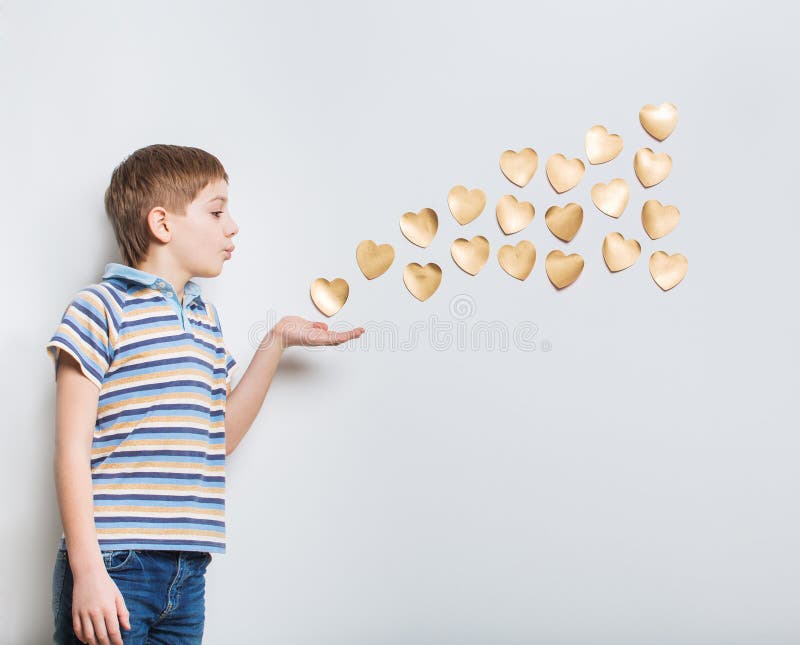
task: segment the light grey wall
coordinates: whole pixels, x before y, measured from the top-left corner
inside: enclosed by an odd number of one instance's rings
[[[228,554],[215,557],[208,575],[206,643],[280,643],[284,645],[600,643],[788,643],[800,640],[798,483],[796,287],[797,199],[797,8],[778,2],[375,3],[17,2],[0,4],[3,88],[0,151],[5,230],[4,378],[4,518],[0,563],[0,642],[45,643],[50,636],[50,577],[60,525],[52,481],[54,372],[44,347],[70,297],[119,257],[101,203],[112,168],[137,147],[159,142],[199,146],[218,155],[230,174],[231,209],[240,226],[236,253],[219,278],[200,282],[220,310],[227,340],[244,370],[265,327],[287,313],[324,320],[307,297],[316,276],[347,278],[351,298],[330,323],[369,327],[357,348],[289,349],[255,425],[228,463]],[[426,335],[405,349],[378,348],[390,330],[406,341],[415,325],[437,322],[454,330],[496,320],[507,330],[534,324],[536,351],[436,345]],[[495,252],[506,240],[494,218],[494,203],[507,192],[534,202],[537,217],[522,234],[538,247],[537,266],[524,284],[501,272]],[[607,166],[589,166],[581,186],[559,198],[546,183],[543,162],[554,152],[583,157],[583,135],[596,122],[625,137],[625,151]],[[540,168],[530,186],[516,190],[497,170],[501,151],[528,145],[540,152]],[[485,188],[490,204],[479,220],[461,228],[447,211],[446,192],[457,183]],[[646,192],[634,178],[631,157],[642,145],[669,152],[675,163],[670,178]],[[581,252],[587,267],[575,285],[557,293],[545,278],[544,257],[553,247]],[[620,175],[632,184],[631,204],[619,221],[601,214],[590,202],[591,185]],[[608,274],[600,253],[602,238],[615,229],[642,242],[642,258],[622,274]],[[642,231],[638,210],[648,197],[679,206],[682,221],[670,236],[653,242]],[[430,206],[440,214],[440,232],[429,249],[416,249],[399,234],[400,214]],[[386,275],[368,283],[355,264],[355,247],[363,238],[394,244],[398,258]],[[489,237],[493,256],[478,277],[465,275],[449,257],[450,242],[478,234]],[[441,263],[445,276],[440,291],[423,304],[402,285],[402,266],[411,261]],[[675,133],[659,145],[637,123],[640,106],[664,101],[677,103],[681,116]],[[688,276],[665,294],[649,277],[647,258],[659,248],[689,257]],[[585,226],[570,245],[558,242],[543,225],[548,205],[583,203]]]

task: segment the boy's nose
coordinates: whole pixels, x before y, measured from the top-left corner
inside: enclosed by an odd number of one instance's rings
[[[231,216],[230,219],[230,223],[228,235],[231,236],[235,235],[239,232],[239,228],[235,221]]]

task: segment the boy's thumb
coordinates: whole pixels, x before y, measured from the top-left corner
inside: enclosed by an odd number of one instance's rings
[[[129,613],[125,605],[122,595],[119,592],[116,599],[117,611],[120,621],[121,626],[126,630],[130,630]]]

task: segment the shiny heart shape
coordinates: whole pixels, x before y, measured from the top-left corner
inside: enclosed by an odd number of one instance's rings
[[[405,267],[403,277],[404,283],[409,291],[419,300],[423,301],[429,298],[438,288],[441,282],[442,276],[442,270],[436,263],[429,263],[423,266],[417,263],[410,263]]]
[[[642,148],[636,152],[634,159],[634,169],[637,177],[643,186],[647,188],[657,184],[664,180],[670,173],[672,165],[671,157],[666,153],[654,153],[652,149],[648,148]]]
[[[370,280],[381,275],[386,272],[393,262],[395,255],[393,247],[388,244],[377,245],[373,240],[365,240],[359,243],[356,252],[356,257],[358,265],[364,275]]]
[[[572,202],[563,207],[552,206],[545,212],[545,222],[549,230],[558,238],[566,242],[571,241],[575,236],[582,225],[583,217],[583,210],[581,206]]]
[[[535,208],[530,202],[520,202],[512,195],[504,195],[498,202],[496,208],[496,214],[497,220],[501,228],[506,235],[512,234],[518,232],[526,227],[533,220],[535,213]]]
[[[599,183],[594,185],[591,190],[591,197],[593,202],[599,210],[608,215],[617,218],[622,214],[628,203],[630,196],[630,189],[626,181],[621,178],[616,178],[607,184]]]
[[[502,172],[510,181],[518,186],[523,187],[529,182],[537,170],[538,164],[538,154],[531,148],[525,148],[517,152],[510,150],[503,152],[500,158],[500,167]]]
[[[664,236],[671,232],[677,225],[680,217],[679,210],[674,206],[663,206],[659,200],[647,200],[642,207],[642,223],[646,232],[651,239],[656,239]]]
[[[585,171],[585,167],[583,163],[580,159],[576,158],[569,160],[560,152],[549,157],[546,166],[546,173],[549,181],[553,188],[559,193],[565,192],[576,186],[580,181]]]
[[[645,105],[639,112],[639,120],[644,129],[652,136],[661,142],[670,135],[674,130],[676,126],[678,118],[678,109],[673,103],[662,103],[659,107],[652,104]]]
[[[320,312],[329,317],[333,315],[340,310],[347,300],[349,293],[349,285],[343,278],[337,278],[330,282],[324,278],[318,278],[311,283],[310,294],[313,302]]]
[[[417,213],[411,212],[407,212],[400,217],[400,227],[403,234],[409,241],[416,245],[424,248],[428,246],[435,236],[438,229],[438,217],[435,211],[430,208],[424,208]]]
[[[602,252],[605,261],[610,271],[615,272],[625,269],[633,265],[640,255],[641,251],[641,247],[638,241],[634,239],[625,240],[620,233],[615,232],[607,235],[603,241]]]
[[[553,250],[547,256],[545,260],[545,270],[551,282],[557,289],[561,289],[573,283],[579,276],[584,266],[584,260],[579,254],[575,253],[568,255],[559,250]]]
[[[594,125],[587,133],[585,137],[585,148],[588,160],[592,164],[598,164],[605,163],[617,157],[623,148],[623,141],[620,135],[616,134],[609,134],[606,128],[601,125]]]
[[[481,189],[477,188],[470,190],[460,184],[451,188],[448,194],[448,205],[451,212],[454,217],[460,224],[464,225],[476,219],[482,212],[486,204],[486,195]]]
[[[510,275],[520,280],[525,280],[530,274],[533,268],[536,257],[536,250],[534,244],[526,240],[522,240],[514,246],[510,245],[505,245],[500,248],[498,252],[498,260],[501,267]]]
[[[454,241],[451,246],[451,254],[456,264],[464,271],[472,275],[476,275],[483,267],[487,262],[490,252],[490,246],[488,240],[484,237],[479,235],[474,237],[469,241],[463,238],[459,238]]]
[[[666,253],[662,251],[657,251],[651,255],[649,265],[651,275],[657,284],[665,291],[669,290],[678,284],[685,277],[688,267],[688,260],[684,255],[677,253],[670,256]]]

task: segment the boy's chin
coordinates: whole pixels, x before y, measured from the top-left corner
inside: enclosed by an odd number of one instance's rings
[[[222,272],[224,266],[223,263],[219,263],[216,267],[213,264],[205,265],[201,271],[194,273],[195,277],[208,278],[213,278],[219,276]]]

